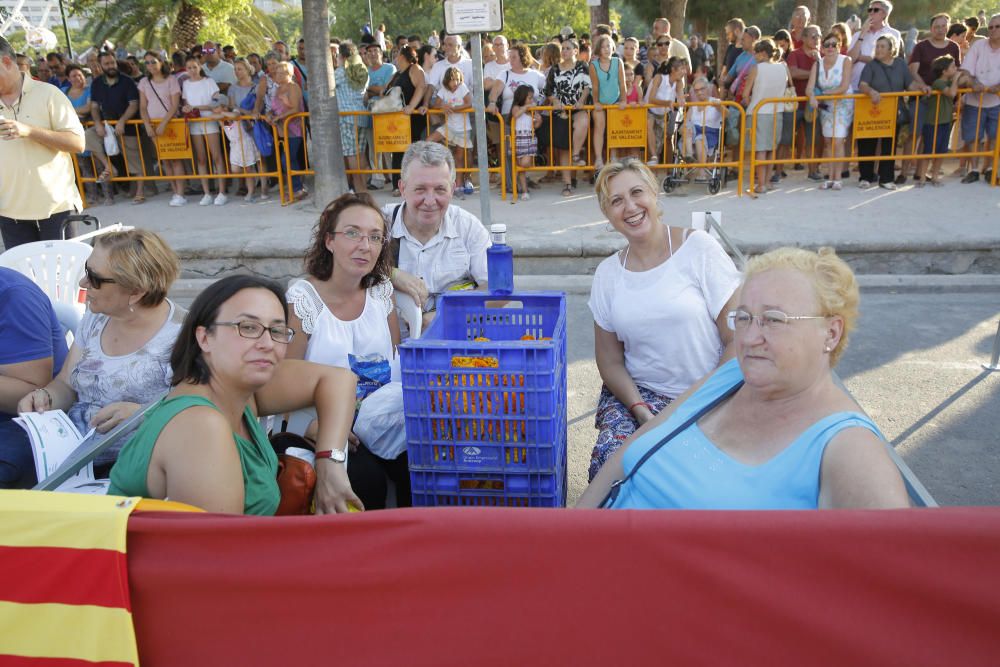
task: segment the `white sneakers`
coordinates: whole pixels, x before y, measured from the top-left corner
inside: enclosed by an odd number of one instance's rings
[[[227,204],[229,198],[225,194],[220,192],[217,196],[214,197],[210,194],[205,194],[201,199],[199,203],[200,206],[209,206],[207,205],[223,206]]]
[[[214,200],[211,194],[205,194],[201,199],[199,203],[200,206],[207,206],[212,204]]]
[[[214,200],[214,206],[224,206],[228,201],[228,196],[224,193],[220,192]]]
[[[176,207],[184,206],[188,203],[187,199],[183,196],[178,194],[174,194],[170,199],[169,206]]]

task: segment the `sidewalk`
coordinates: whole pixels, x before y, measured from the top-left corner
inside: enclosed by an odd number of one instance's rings
[[[778,190],[755,199],[735,195],[735,182],[719,195],[709,196],[704,185],[688,184],[660,198],[665,223],[689,226],[692,211],[719,210],[726,229],[741,248],[752,253],[782,245],[833,246],[862,274],[1000,274],[1000,190],[981,183],[964,185],[951,178],[945,187],[917,189],[909,184],[894,192],[876,188],[862,192],[851,184],[840,192],[820,191],[799,172],[792,172]],[[284,279],[298,274],[302,257],[318,215],[311,200],[283,207],[276,201],[247,205],[234,196],[225,207],[199,207],[195,196],[184,208],[171,208],[164,193],[136,207],[123,198],[113,207],[96,206],[86,210],[107,225],[116,222],[149,228],[162,234],[182,257],[186,277],[210,278],[226,271],[246,268]],[[582,180],[576,195],[564,199],[554,183],[532,192],[532,200],[513,204],[494,193],[491,200],[493,222],[507,223],[509,243],[514,247],[518,274],[567,275],[590,274],[601,260],[623,245],[622,237],[610,230],[589,184]],[[453,202],[479,216],[479,194]],[[383,189],[372,193],[380,204],[402,201]]]

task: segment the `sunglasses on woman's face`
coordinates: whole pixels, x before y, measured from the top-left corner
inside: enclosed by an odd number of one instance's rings
[[[102,286],[107,283],[115,283],[115,279],[101,277],[97,274],[85,263],[84,267],[87,280],[90,285],[95,289],[101,289]]]
[[[823,48],[837,48],[839,47],[839,43],[837,42],[827,42],[823,43]]]

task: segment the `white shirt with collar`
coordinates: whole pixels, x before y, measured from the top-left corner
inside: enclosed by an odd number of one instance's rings
[[[442,225],[435,236],[425,243],[419,241],[410,234],[403,222],[404,204],[387,204],[381,210],[388,221],[392,237],[400,239],[398,268],[423,279],[430,294],[438,294],[448,285],[472,277],[481,288],[487,286],[488,276],[486,251],[490,244],[489,232],[476,216],[455,205],[449,205]]]
[[[887,25],[883,25],[883,27],[877,31],[864,33],[858,32],[853,35],[848,52],[852,49],[859,40],[862,40],[859,55],[874,58],[876,43],[879,38],[885,35],[894,36],[898,48],[902,48],[902,42],[901,33],[897,30]],[[859,61],[854,63],[852,69],[852,85],[851,90],[858,91],[862,72],[867,64]]]
[[[446,58],[435,63],[427,76],[427,84],[437,89],[441,88],[444,75],[447,70],[452,67],[456,67],[462,72],[463,76],[464,82],[471,91],[473,88],[473,72],[471,59],[461,59],[456,63],[452,63]]]

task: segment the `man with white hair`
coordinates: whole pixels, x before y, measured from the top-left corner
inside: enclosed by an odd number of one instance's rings
[[[423,309],[425,326],[433,319],[437,308],[437,298],[444,292],[464,282],[471,287],[485,288],[488,280],[486,253],[490,240],[486,229],[477,217],[452,203],[455,163],[450,151],[443,145],[426,141],[417,141],[410,146],[403,157],[399,187],[404,203],[387,205],[381,208],[390,228],[391,247],[396,267],[392,273],[392,282],[395,289],[411,296]]]
[[[859,30],[853,35],[848,55],[853,60],[852,77],[852,90],[858,90],[862,74],[867,63],[871,62],[874,56],[876,43],[879,38],[886,35],[890,36],[896,41],[897,49],[901,47],[901,33],[890,26],[888,20],[893,8],[892,0],[872,0],[867,8],[868,16]]]
[[[978,140],[978,149],[989,152],[997,137],[997,127],[1000,120],[1000,39],[1000,12],[991,16],[987,23],[988,38],[973,43],[966,54],[961,69],[968,79],[973,92],[966,94],[961,115],[961,133],[966,150],[973,148]],[[988,184],[993,176],[990,165],[992,158],[984,156],[982,160],[983,178]],[[980,172],[974,168],[963,178],[962,183],[971,183],[980,179]]]
[[[805,28],[809,24],[811,16],[810,9],[806,6],[802,5],[795,8],[790,19],[789,28],[793,49],[801,49],[803,45],[803,32]]]

